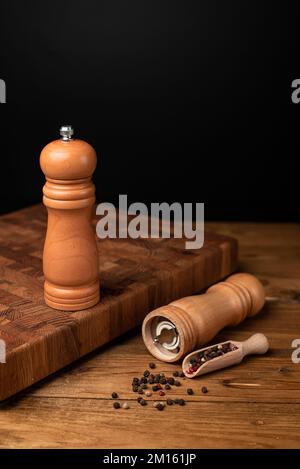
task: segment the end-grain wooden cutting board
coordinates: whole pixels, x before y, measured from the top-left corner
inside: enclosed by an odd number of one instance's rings
[[[0,397],[1,401],[22,390],[140,324],[149,311],[180,297],[192,294],[203,289],[225,277],[235,270],[237,262],[237,242],[231,238],[206,232],[204,248],[197,250],[184,250],[185,241],[177,239],[119,239],[98,241],[100,266],[101,302],[90,309],[78,312],[61,312],[47,307],[44,302],[43,290],[42,254],[46,228],[46,212],[43,206],[36,206],[0,217],[0,339],[6,343],[6,363],[0,363]]]

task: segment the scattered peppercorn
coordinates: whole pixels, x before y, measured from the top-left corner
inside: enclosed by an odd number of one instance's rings
[[[120,407],[120,403],[119,402],[115,402],[114,401],[113,406],[115,409],[119,409]]]
[[[201,389],[202,393],[204,393],[204,394],[208,392],[208,391],[207,387],[203,386]]]
[[[144,371],[141,378],[135,377],[132,380],[132,391],[140,394],[144,394],[148,397],[152,397],[152,391],[157,392],[159,396],[165,396],[167,391],[172,390],[172,386],[181,386],[182,383],[177,379],[173,379],[177,377],[185,378],[184,372],[175,370],[172,374],[174,376],[167,376],[163,373],[152,374],[149,370],[156,368],[156,364],[151,361],[148,365],[149,369]],[[172,399],[169,398],[164,401],[154,401],[153,406],[162,411],[166,405],[170,406],[176,404],[183,406],[186,403],[184,399],[178,399],[180,398]],[[128,401],[121,404],[119,402],[115,402],[116,406],[114,406],[116,409],[121,407],[125,409],[130,408]],[[141,396],[136,399],[140,405],[145,406],[148,402]],[[187,388],[186,391],[189,396],[194,394],[193,388]],[[118,394],[113,391],[112,396],[113,400],[118,398]],[[201,392],[208,392],[207,388],[203,387]],[[191,363],[191,367],[194,364],[192,356]],[[148,389],[148,384],[150,384],[152,389]]]
[[[277,370],[280,372],[284,372],[283,373],[289,372],[289,369],[285,367],[281,367]]]
[[[117,399],[118,398],[118,394],[115,392],[114,391],[111,395],[111,396],[113,399]]]

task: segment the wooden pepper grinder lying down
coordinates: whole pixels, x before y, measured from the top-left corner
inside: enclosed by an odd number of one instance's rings
[[[235,326],[248,317],[256,315],[262,308],[265,302],[265,293],[262,284],[253,275],[241,273],[230,276],[226,281],[218,283],[210,287],[205,294],[192,296],[174,301],[149,313],[144,320],[142,330],[144,342],[150,353],[162,361],[175,362],[188,353],[198,348],[208,342],[222,329],[226,326]]]
[[[91,177],[96,167],[97,160],[95,151],[92,146],[84,141],[73,138],[73,130],[71,126],[64,126],[60,128],[61,139],[48,144],[41,152],[40,161],[41,168],[45,175],[47,181],[43,189],[43,201],[47,208],[48,214],[48,224],[43,256],[43,267],[45,279],[44,290],[45,303],[52,308],[68,311],[75,311],[85,309],[94,305],[99,301],[99,278],[98,255],[95,234],[91,223],[92,209],[95,202],[95,187],[91,181]]]

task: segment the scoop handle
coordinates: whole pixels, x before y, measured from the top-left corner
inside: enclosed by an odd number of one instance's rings
[[[245,356],[251,354],[262,354],[266,353],[269,348],[269,343],[267,338],[264,334],[260,333],[253,334],[250,338],[243,342],[242,341],[242,346],[243,356]]]

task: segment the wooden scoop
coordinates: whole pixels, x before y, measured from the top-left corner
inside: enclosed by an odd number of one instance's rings
[[[240,363],[246,355],[253,354],[265,354],[269,348],[268,340],[265,335],[258,333],[251,336],[250,338],[243,342],[233,341],[227,341],[194,351],[186,356],[182,364],[182,368],[184,373],[187,378],[193,378],[197,376]],[[214,358],[210,358],[209,351],[213,357]],[[198,358],[198,362],[194,360]]]

